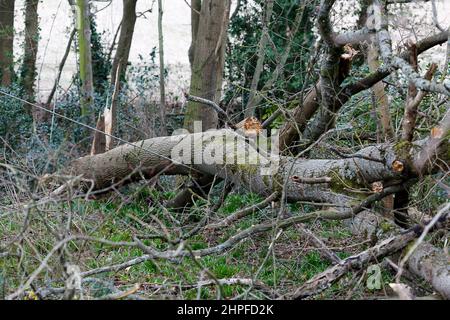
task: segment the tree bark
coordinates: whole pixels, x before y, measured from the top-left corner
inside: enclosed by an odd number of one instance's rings
[[[383,141],[388,141],[394,139],[394,132],[392,128],[391,121],[389,106],[388,97],[385,90],[385,86],[383,82],[380,81],[373,85],[372,90],[375,96],[377,105],[376,108],[380,117],[381,126],[381,130],[383,134]],[[374,73],[379,67],[380,64],[378,59],[379,57],[377,48],[374,41],[369,45],[367,61],[368,59],[369,70]]]
[[[422,243],[414,252],[408,260],[408,269],[415,274],[419,276],[431,284],[434,289],[446,299],[450,299],[450,263],[448,254],[443,249],[439,249],[428,243]]]
[[[202,5],[202,0],[191,0],[191,44],[188,52],[191,69],[192,72],[192,70],[194,61],[194,57],[195,47],[197,37],[198,29],[200,18],[200,13]]]
[[[221,96],[223,72],[224,72],[225,50],[229,20],[231,2],[228,0],[208,0],[198,1],[194,0],[191,2],[192,28],[192,41],[189,55],[191,66],[190,96],[195,96],[212,101],[218,105]],[[184,122],[184,127],[191,132],[198,130],[216,129],[218,125],[218,112],[208,105],[197,102],[189,101],[185,115]],[[186,188],[178,194],[170,206],[179,209],[191,204],[192,192]],[[195,187],[205,191],[211,186],[214,178],[201,176],[194,183]],[[201,128],[195,128],[195,122],[201,122]]]
[[[0,59],[1,81],[1,86],[7,87],[11,85],[14,69],[13,70],[14,56],[13,44],[14,40],[14,18],[15,0],[0,0]]]
[[[402,124],[402,140],[410,143],[413,139],[419,105],[427,93],[424,91],[419,91],[418,93],[413,83],[409,85],[408,96],[406,102],[404,116]],[[433,63],[425,74],[424,79],[431,80],[437,68],[437,64]]]

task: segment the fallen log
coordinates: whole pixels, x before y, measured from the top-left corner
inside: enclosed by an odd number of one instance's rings
[[[347,187],[356,188],[364,187],[373,182],[405,178],[406,164],[399,169],[395,148],[390,144],[382,144],[365,148],[355,154],[355,157],[340,159],[302,159],[281,156],[258,149],[236,132],[227,129],[191,134],[185,134],[168,137],[160,137],[123,145],[102,154],[88,156],[74,160],[64,172],[90,181],[92,189],[102,189],[120,181],[127,181],[155,175],[164,170],[164,174],[207,174],[229,179],[235,184],[266,197],[283,189],[289,202],[301,200],[334,203],[341,203]],[[315,184],[308,183],[311,179],[319,181]],[[352,199],[344,196],[346,200]]]

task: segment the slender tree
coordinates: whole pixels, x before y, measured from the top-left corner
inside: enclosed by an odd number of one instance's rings
[[[128,63],[129,55],[133,38],[136,20],[136,4],[137,0],[123,0],[123,13],[120,34],[117,48],[112,67],[111,74],[111,83],[114,87],[116,80],[116,75],[119,73],[120,79],[124,77]]]
[[[268,0],[266,4],[264,15],[264,21],[262,34],[259,42],[258,49],[258,58],[251,84],[249,101],[248,101],[245,112],[245,116],[248,117],[253,116],[255,113],[254,105],[256,93],[258,85],[263,68],[264,63],[266,55],[265,52],[269,39],[269,26],[273,10],[274,2],[273,0]]]
[[[13,68],[14,53],[13,49],[14,31],[14,16],[15,0],[0,0],[0,54],[1,86],[9,86],[12,80]]]
[[[164,52],[164,45],[163,30],[162,25],[163,13],[162,0],[158,0],[158,22],[159,44],[159,57],[160,67],[159,65],[160,71],[160,111],[161,129],[160,131],[162,136],[167,135],[167,128],[165,122],[165,111],[166,107],[165,100],[165,75]]]
[[[191,68],[191,70],[193,65],[194,59],[195,43],[196,43],[198,27],[200,18],[200,14],[202,2],[202,0],[191,0],[191,45],[189,49],[189,59]]]

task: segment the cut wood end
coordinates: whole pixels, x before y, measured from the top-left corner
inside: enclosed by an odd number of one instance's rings
[[[384,188],[383,189],[383,185],[382,181],[379,181],[372,183],[372,191],[376,193],[378,193],[382,192]]]
[[[392,164],[393,170],[396,172],[402,172],[404,169],[404,164],[400,161],[399,160],[395,160]]]
[[[344,52],[341,56],[341,58],[348,60],[352,60],[359,52],[359,51],[354,49],[350,44],[346,44],[344,47]]]

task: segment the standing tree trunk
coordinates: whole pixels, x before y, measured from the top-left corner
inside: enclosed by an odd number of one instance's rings
[[[91,40],[90,15],[90,7],[89,0],[76,0],[76,14],[78,38],[79,60],[79,68],[82,94],[81,101],[81,113],[83,117],[88,115],[94,100],[93,78],[92,65]]]
[[[13,50],[14,30],[14,0],[0,0],[0,68],[1,86],[10,86],[12,81],[14,52]]]
[[[130,52],[137,17],[136,14],[136,4],[137,0],[123,0],[123,12],[120,30],[119,40],[111,71],[110,79],[113,90],[111,102],[111,105],[105,107],[103,115],[100,115],[97,122],[97,129],[109,135],[106,135],[99,132],[95,134],[91,150],[91,154],[100,154],[113,148],[113,142],[111,136],[114,135],[117,119],[117,110],[119,99],[119,95],[121,87],[121,81],[124,80]]]
[[[111,71],[111,83],[114,87],[116,80],[117,70],[119,70],[119,79],[122,80],[126,72],[129,56],[131,46],[137,17],[136,16],[136,4],[137,0],[123,0],[123,9],[122,24],[116,54],[113,63]]]
[[[160,125],[161,127],[160,132],[161,136],[167,135],[167,128],[165,122],[166,117],[165,114],[166,107],[165,102],[165,78],[164,49],[164,43],[162,23],[163,13],[162,0],[158,0],[158,22],[159,44],[160,78]]]
[[[24,58],[20,74],[21,83],[22,87],[22,91],[24,98],[31,102],[34,102],[35,93],[34,92],[34,84],[36,76],[36,64],[38,45],[39,32],[38,31],[39,26],[38,21],[38,0],[26,0],[25,5],[25,33],[24,54]],[[28,110],[30,110],[29,104],[27,106]]]
[[[230,0],[204,0],[202,3],[195,42],[193,50],[194,53],[193,60],[190,91],[190,95],[204,98],[218,103],[221,95],[225,48],[225,42],[229,20],[230,4]],[[185,128],[191,131],[193,131],[195,121],[202,121],[203,130],[216,128],[218,124],[218,116],[216,111],[210,107],[196,102],[189,102],[188,105],[185,118]]]
[[[194,59],[195,44],[196,42],[199,23],[200,18],[200,14],[202,2],[201,0],[191,0],[191,32],[192,36],[191,45],[189,49],[189,59],[191,68],[191,72],[192,70]]]

